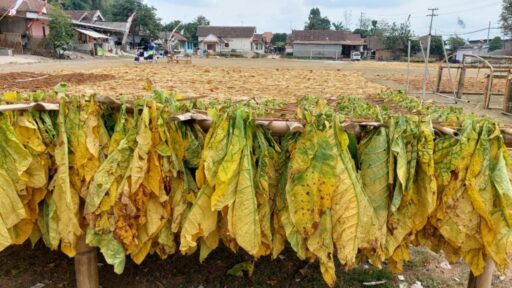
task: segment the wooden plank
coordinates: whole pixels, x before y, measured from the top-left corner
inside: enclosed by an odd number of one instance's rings
[[[97,261],[97,249],[89,246],[85,242],[85,235],[81,235],[77,242],[77,253],[74,258],[76,287],[79,288],[98,288],[99,286],[98,268]]]

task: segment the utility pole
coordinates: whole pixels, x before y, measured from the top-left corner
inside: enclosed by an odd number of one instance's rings
[[[363,15],[364,15],[362,11],[360,14],[360,16],[359,29],[362,29]]]
[[[423,88],[422,95],[423,99],[425,97],[426,85],[426,81],[428,70],[428,66],[430,54],[430,49],[432,34],[433,17],[437,16],[439,15],[434,12],[440,9],[436,8],[430,8],[428,9],[432,12],[426,16],[431,18],[430,23],[428,36],[427,45],[426,57],[425,62],[425,66],[423,84]]]
[[[491,51],[490,50],[490,33],[491,25],[491,21],[489,21],[488,31],[487,36],[487,42],[488,50],[487,52]]]

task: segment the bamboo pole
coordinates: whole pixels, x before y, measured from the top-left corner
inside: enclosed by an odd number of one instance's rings
[[[471,271],[470,274],[467,287],[470,288],[491,288],[493,271],[495,266],[493,261],[488,257],[486,255],[485,259],[486,263],[483,273],[475,277]]]

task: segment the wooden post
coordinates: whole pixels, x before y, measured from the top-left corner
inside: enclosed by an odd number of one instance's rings
[[[512,99],[512,86],[511,88],[512,82],[512,77],[509,75],[507,78],[506,83],[505,92],[503,100],[503,107],[502,107],[504,111],[510,113],[511,111],[510,102]]]
[[[98,270],[97,261],[97,249],[89,246],[85,242],[85,235],[81,235],[77,242],[77,253],[74,259],[75,268],[76,288],[98,288],[99,286]]]
[[[441,88],[442,76],[443,72],[443,68],[442,64],[439,66],[437,79],[435,91],[436,93],[440,93]]]
[[[460,71],[459,79],[458,83],[457,98],[461,99],[463,95],[464,91],[464,84],[465,80],[466,68],[463,66]]]
[[[492,92],[493,74],[492,69],[491,72],[487,75],[487,79],[484,94],[484,109],[489,109],[490,104],[490,100]]]
[[[471,271],[470,275],[467,288],[491,288],[493,271],[494,271],[494,263],[491,259],[486,256],[485,258],[486,262],[485,269],[484,267],[484,272],[478,276],[475,277]]]

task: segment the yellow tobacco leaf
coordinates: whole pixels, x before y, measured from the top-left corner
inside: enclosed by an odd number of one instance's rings
[[[188,254],[193,251],[194,251],[197,245],[197,241],[199,237],[206,237],[217,228],[217,211],[212,211],[211,206],[211,196],[213,192],[209,185],[204,185],[199,191],[195,201],[190,209],[187,216],[185,217],[181,231],[180,240],[180,250],[182,254]]]
[[[34,120],[28,112],[24,113],[21,113],[16,119],[15,131],[16,131],[17,138],[24,146],[28,147],[34,151],[34,152],[41,153],[45,152],[46,148],[43,142],[42,136],[39,132],[36,122]]]
[[[232,127],[232,131],[227,149],[226,155],[218,168],[218,172],[215,179],[215,183],[214,192],[211,197],[212,209],[219,210],[226,206],[230,206],[236,198],[237,180],[239,176],[243,149],[247,141],[246,138],[246,126],[245,128],[246,116],[242,110],[237,110],[234,116],[234,123]]]
[[[148,169],[148,154],[152,144],[151,139],[151,132],[149,128],[149,113],[147,105],[143,111],[141,117],[139,121],[139,125],[138,134],[136,138],[138,144],[133,153],[133,157],[130,174],[131,176],[131,193],[135,192],[139,188],[143,181],[145,177],[146,173]]]
[[[333,243],[332,233],[331,212],[328,208],[321,217],[318,229],[307,240],[307,248],[319,259],[321,272],[324,279],[329,287],[334,287],[336,280],[333,251],[334,250]]]
[[[231,232],[240,246],[251,255],[256,255],[261,245],[261,230],[257,206],[256,194],[253,177],[254,173],[252,161],[252,136],[252,129],[248,130],[246,143],[243,149],[238,179],[236,189],[235,200],[233,204],[233,227]]]
[[[82,232],[80,227],[78,218],[79,208],[79,200],[77,192],[72,189],[70,184],[68,152],[68,144],[65,127],[66,115],[64,107],[66,107],[65,100],[61,100],[61,109],[58,118],[59,133],[55,150],[55,162],[57,167],[57,171],[52,181],[51,189],[53,193],[53,198],[56,203],[56,210],[58,218],[58,228],[62,244],[63,252],[70,256],[74,256],[74,248],[78,237]]]

